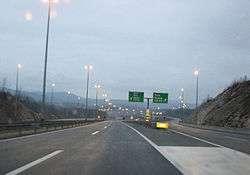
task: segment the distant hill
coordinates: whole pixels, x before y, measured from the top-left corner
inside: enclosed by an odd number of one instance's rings
[[[143,103],[132,103],[127,101],[129,100],[121,100],[115,99],[111,101],[113,102],[113,103],[117,105],[126,107],[131,108],[146,108],[146,101]],[[167,104],[159,104],[150,102],[150,108],[154,110],[158,108],[159,106],[160,108],[161,109],[169,109],[178,108],[179,106],[179,102],[177,101],[169,101],[169,103]],[[191,108],[193,108],[194,105],[190,104],[187,105]]]
[[[235,82],[229,87],[220,94],[213,99],[209,99],[198,108],[198,112],[197,117],[194,112],[190,118],[185,121],[187,122],[202,125],[206,125],[226,127],[249,128],[250,128],[250,81],[244,80],[246,81],[241,81]]]
[[[20,96],[18,93],[18,100],[16,100],[16,96],[12,94],[8,91],[0,91],[0,124],[9,123],[17,123],[31,121],[40,121],[45,119],[76,118],[82,117],[87,112],[79,106],[74,105],[65,103],[64,105],[62,101],[62,106],[56,104],[50,105],[49,103],[44,106],[44,109],[41,102],[35,100],[40,96],[33,92],[32,93],[22,92]],[[96,109],[88,109],[88,118],[96,117]],[[99,110],[98,115],[102,117],[107,117],[107,113]],[[63,97],[65,93],[59,93],[59,97]],[[72,94],[72,100],[78,97]],[[58,99],[59,102],[62,99]]]
[[[67,92],[55,92],[54,95],[53,99],[53,103],[60,106],[74,106],[81,105],[79,106],[85,105],[85,98],[81,97],[80,102],[78,99],[79,96],[76,95],[72,93],[69,95],[68,96]],[[143,103],[131,103],[127,101],[129,100],[112,99],[111,102],[115,105],[120,107],[135,108],[145,108],[146,106],[146,101]],[[158,104],[150,103],[150,108],[155,109],[159,107],[162,109],[171,109],[176,108],[179,106],[179,102],[177,101],[169,101],[169,103],[167,104]],[[31,92],[23,91],[22,94],[26,96],[30,96],[32,98],[37,101],[39,101],[41,100],[42,94],[41,92]],[[95,99],[90,98],[88,103],[90,107],[94,107],[95,105]],[[51,94],[50,92],[46,94],[46,99],[47,103],[50,103],[51,98]],[[104,105],[104,101],[103,99],[99,99],[98,101],[98,105]],[[190,107],[188,108],[192,108],[195,106],[192,104],[188,104],[186,105]]]

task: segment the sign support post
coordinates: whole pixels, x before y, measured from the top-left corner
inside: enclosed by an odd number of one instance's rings
[[[152,98],[147,97],[145,98],[147,101],[147,109],[149,109],[149,103]]]

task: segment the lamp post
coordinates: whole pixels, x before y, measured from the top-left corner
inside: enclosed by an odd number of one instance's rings
[[[43,2],[48,4],[48,14],[47,18],[46,35],[45,52],[44,58],[45,56],[44,63],[44,67],[43,84],[43,90],[42,99],[43,107],[45,106],[46,90],[46,86],[47,70],[47,66],[48,54],[49,38],[50,26],[51,16],[52,18],[56,16],[56,15],[55,11],[52,11],[52,5],[57,3],[60,1],[58,0],[43,0]]]
[[[22,65],[21,64],[17,64],[16,80],[16,93],[15,91],[16,99],[16,103],[18,101],[19,89],[19,78],[20,70],[22,67]]]
[[[96,101],[95,105],[97,108],[98,104],[98,93],[101,87],[100,85],[95,85],[96,91]]]
[[[184,102],[184,89],[182,87],[181,91],[180,102],[180,108],[183,108]]]
[[[195,70],[194,73],[194,74],[196,77],[196,109],[198,106],[198,102],[199,88],[199,70]]]
[[[79,109],[81,97],[77,97],[77,106]]]
[[[98,108],[98,93],[101,87],[100,85],[95,85],[96,91],[96,101],[95,105],[96,109],[96,118],[98,115],[98,110],[97,112]]]
[[[84,68],[87,72],[87,82],[86,97],[86,101],[85,106],[86,116],[85,116],[87,119],[88,111],[88,99],[89,85],[89,75],[90,71],[94,68],[93,67],[92,65],[85,65]]]
[[[105,93],[102,95],[103,97],[104,102],[103,103],[104,109],[106,109],[106,104],[108,95]]]
[[[71,92],[69,91],[67,92],[68,96],[68,101],[67,99],[68,103],[70,103],[69,100],[69,99]]]
[[[48,51],[49,38],[50,24],[51,12],[52,0],[48,0],[48,15],[47,22],[46,37],[45,53],[44,71],[43,80],[43,90],[42,99],[43,107],[45,107],[45,101],[46,87],[46,83],[47,71],[47,67]]]
[[[53,105],[54,91],[55,84],[53,84],[55,83],[51,84],[51,102],[50,100],[51,105]]]
[[[71,92],[69,90],[67,93],[68,97],[67,98],[67,102],[70,103],[69,100]],[[68,108],[67,111],[67,117],[69,117],[69,112],[70,108]]]
[[[180,111],[181,117],[184,117],[184,90],[185,89],[181,88],[180,102]]]
[[[199,89],[199,70],[195,70],[194,73],[194,74],[196,77],[196,103],[195,114],[197,118],[198,112],[198,103]]]

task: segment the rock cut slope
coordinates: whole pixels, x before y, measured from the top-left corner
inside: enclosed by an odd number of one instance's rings
[[[235,82],[229,87],[220,94],[214,98],[208,100],[199,107],[197,114],[194,112],[191,117],[186,121],[194,124],[203,125],[218,126],[225,127],[246,128],[250,128],[250,81],[245,80],[247,81]]]
[[[11,94],[7,92],[1,91],[0,94],[0,123],[12,123],[21,122],[38,120],[38,114],[34,112],[21,103],[16,103],[15,97],[11,95]]]

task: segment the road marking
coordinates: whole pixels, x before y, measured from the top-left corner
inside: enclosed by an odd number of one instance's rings
[[[94,126],[103,122],[97,122],[97,123],[90,124],[82,126],[71,128],[62,129],[54,131],[50,131],[37,134],[35,134],[24,136],[18,137],[7,139],[0,140],[0,143],[5,142],[13,141],[17,140],[26,139],[24,138],[29,138],[33,137],[40,136],[48,134],[48,135],[50,134],[59,133],[61,132],[73,130],[82,128]],[[107,123],[107,121],[102,121],[104,122],[103,123]]]
[[[206,140],[193,136],[190,135],[182,132],[176,131],[172,129],[169,129],[169,130],[178,134],[183,135],[187,137],[189,137],[200,141],[203,142],[213,145],[219,147],[225,147],[218,144],[216,144]]]
[[[185,133],[178,131],[172,130],[174,129],[169,129],[169,130],[178,134],[180,134],[191,138],[196,139],[203,142],[213,145],[219,147],[231,150],[231,151],[240,152],[241,154],[245,154],[245,155],[249,156],[249,154],[238,151],[224,146],[211,142],[204,139],[199,138]]]
[[[134,131],[143,138],[163,156],[168,160],[178,169],[185,175],[191,175],[195,174],[206,175],[216,174],[227,175],[232,175],[236,174],[241,175],[249,174],[250,170],[249,163],[250,165],[250,156],[247,154],[216,144],[210,142],[187,134],[175,131],[177,133],[195,139],[217,146],[218,147],[194,147],[172,146],[159,146],[157,145],[137,130],[128,124],[121,122],[125,125]]]
[[[167,156],[162,154],[161,151],[157,145],[141,133],[137,130],[131,126],[123,122],[122,123],[134,131],[143,138],[153,147],[168,160],[178,169],[184,174],[186,174],[186,172],[184,168],[184,167],[181,166],[178,162],[173,159],[169,159]]]
[[[91,134],[94,135],[95,135],[101,131],[96,131]]]
[[[159,146],[159,149],[162,155],[169,160],[174,160],[183,167],[184,171],[183,172],[184,175],[192,175],[196,174],[203,175],[209,175],[213,174],[220,175],[244,175],[249,174],[250,170],[249,163],[250,165],[250,156],[245,155],[240,152],[234,151],[226,148],[216,147],[196,147],[174,146]]]
[[[224,136],[225,138],[229,138],[230,139],[242,141],[247,142],[249,140],[245,139],[239,138],[228,136]]]
[[[59,150],[55,151],[43,157],[28,164],[25,164],[27,165],[21,167],[6,174],[7,175],[15,175],[20,173],[40,163],[55,156],[60,153],[64,151],[62,150]]]

